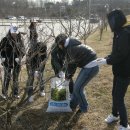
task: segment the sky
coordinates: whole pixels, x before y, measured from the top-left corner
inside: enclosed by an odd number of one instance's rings
[[[56,2],[61,2],[61,0],[55,0],[55,3]],[[68,0],[69,3],[73,1],[72,0]],[[54,0],[51,0],[53,1],[54,1]]]
[[[55,2],[53,1],[57,2],[61,2],[61,0],[42,0],[45,1],[50,1]],[[72,2],[72,0],[67,0],[70,2],[68,3]],[[32,1],[36,1],[38,0],[34,0]]]

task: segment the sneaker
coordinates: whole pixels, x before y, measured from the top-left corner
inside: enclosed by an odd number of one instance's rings
[[[43,89],[40,93],[40,97],[41,95],[42,97],[45,96],[45,93]]]
[[[20,99],[20,96],[18,95],[14,95],[14,98],[19,99]]]
[[[119,120],[119,117],[116,117],[111,114],[109,115],[108,116],[105,120],[106,124],[107,122],[108,124]]]
[[[34,97],[32,96],[30,96],[28,100],[30,103],[34,102]]]
[[[8,97],[4,94],[1,94],[1,97],[6,100],[7,98]]]
[[[118,129],[119,130],[130,130],[130,126],[128,124],[127,128],[122,126],[121,124]]]

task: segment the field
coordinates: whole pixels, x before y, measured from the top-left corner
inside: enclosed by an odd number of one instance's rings
[[[111,102],[112,80],[113,78],[111,70],[111,66],[105,65],[100,68],[100,72],[99,73],[86,87],[86,94],[88,99],[89,105],[89,109],[88,113],[83,114],[69,113],[46,113],[48,97],[49,88],[49,84],[47,82],[45,89],[47,93],[46,97],[39,97],[38,93],[35,94],[35,102],[31,104],[26,104],[23,109],[16,111],[14,115],[12,117],[12,126],[11,130],[116,130],[117,126],[118,126],[118,122],[114,124],[110,125],[104,124],[104,120],[111,111]],[[111,51],[112,41],[112,34],[108,28],[108,32],[104,30],[102,39],[103,40],[99,41],[99,31],[96,32],[88,38],[87,43],[87,45],[89,45],[94,49],[95,49],[98,55],[98,57],[104,57],[108,55]],[[130,86],[127,92],[125,100],[126,100],[126,104],[128,112],[129,124],[130,122]],[[53,71],[52,71],[50,63],[50,58],[46,66],[46,70],[45,77],[49,77],[49,76],[53,75]],[[23,71],[21,75],[22,80],[21,84],[21,88],[25,87],[26,75],[25,69],[23,67]],[[0,130],[4,130],[4,119],[0,119]],[[6,103],[1,100],[0,105],[2,106],[6,105]],[[76,74],[77,75],[79,69]],[[16,103],[18,102],[17,100]]]

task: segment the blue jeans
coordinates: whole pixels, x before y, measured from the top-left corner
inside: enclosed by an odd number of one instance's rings
[[[83,92],[84,88],[91,79],[95,76],[97,76],[95,75],[99,72],[99,68],[97,65],[96,67],[90,68],[82,68],[78,76],[74,85],[72,97],[70,102],[70,106],[73,110],[74,109],[78,106],[76,105],[79,105],[81,111],[83,112],[87,112],[87,110],[88,104],[84,93]]]

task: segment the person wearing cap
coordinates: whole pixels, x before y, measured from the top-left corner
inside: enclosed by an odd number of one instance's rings
[[[30,48],[27,54],[26,63],[27,70],[28,76],[27,84],[26,84],[28,96],[28,100],[29,102],[33,102],[34,100],[33,92],[34,88],[33,84],[35,76],[37,77],[39,82],[40,96],[45,96],[44,86],[43,75],[46,61],[45,63],[45,61],[47,57],[47,47],[45,43],[41,42],[37,42],[36,47],[35,45],[35,50],[32,50],[32,48]]]
[[[87,67],[90,67],[94,65],[95,64],[101,65],[104,64],[112,65],[112,69],[114,77],[113,80],[112,100],[112,112],[105,120],[105,122],[109,124],[120,119],[120,124],[118,130],[130,130],[130,126],[128,124],[128,120],[127,113],[125,105],[124,100],[125,95],[130,82],[130,40],[129,35],[130,37],[130,25],[125,26],[125,25],[127,21],[126,17],[122,11],[118,9],[116,9],[112,11],[107,15],[109,25],[111,29],[114,34],[113,41],[113,45],[111,54],[105,58],[99,58],[96,60],[90,63]]]
[[[88,82],[94,77],[95,77],[99,70],[99,68],[100,67],[96,66],[92,68],[86,68],[86,65],[90,62],[96,59],[97,58],[96,53],[92,48],[88,46],[83,44],[79,41],[78,40],[67,37],[65,34],[60,34],[56,37],[55,42],[58,44],[59,48],[65,51],[66,59],[66,63],[67,67],[66,72],[66,80],[65,82],[66,86],[69,82],[69,81],[73,76],[77,68],[77,67],[81,68],[80,72],[78,75],[73,88],[73,91],[70,103],[70,107],[71,107],[74,111],[79,104],[80,109],[78,111],[83,113],[88,111],[88,103],[85,97],[85,95],[83,91]]]
[[[64,65],[65,61],[65,52],[58,47],[57,43],[55,43],[52,45],[51,58],[51,64],[53,69],[56,76],[60,78],[64,78],[65,73],[65,69]],[[71,77],[70,81],[69,86],[70,97],[71,96],[73,91],[73,87],[74,83],[73,84],[73,80]]]
[[[25,49],[21,35],[16,24],[12,24],[10,27],[8,34],[1,40],[0,45],[0,49],[1,59],[4,70],[4,80],[2,86],[2,95],[5,100],[8,96],[8,91],[9,83],[11,79],[11,72],[12,70],[13,80],[13,96],[17,98],[19,98],[18,92],[19,88],[18,79],[21,67],[21,60],[23,57],[25,53]]]

